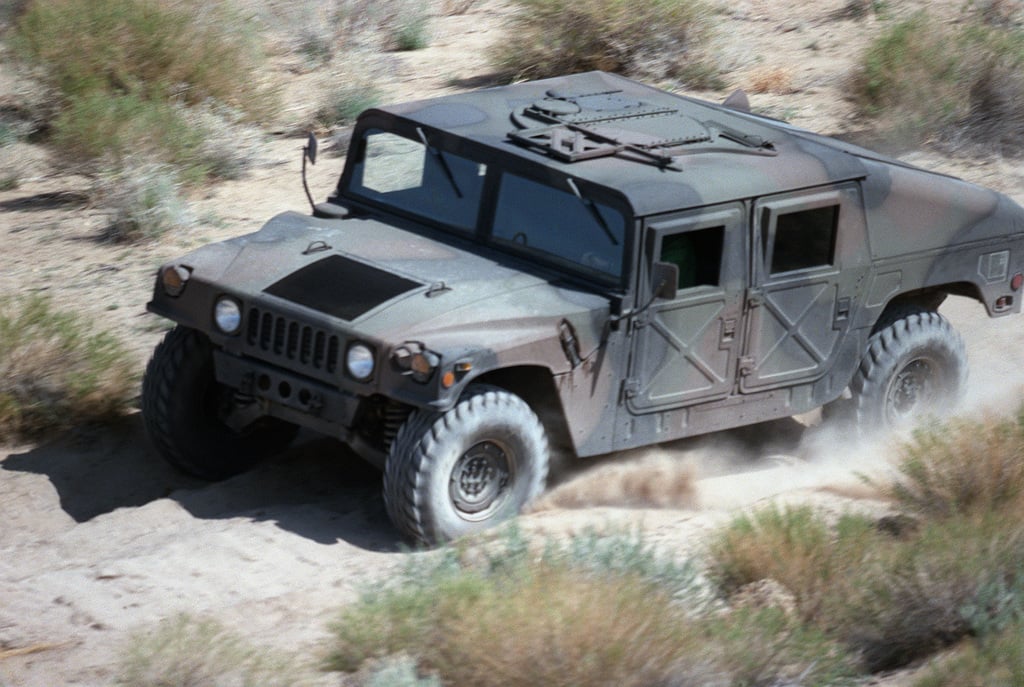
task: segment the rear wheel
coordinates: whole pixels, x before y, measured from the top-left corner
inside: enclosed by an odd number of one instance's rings
[[[213,346],[205,334],[179,325],[167,334],[155,350],[146,370],[142,390],[142,411],[148,433],[163,457],[177,468],[193,476],[213,480],[224,479],[247,469],[265,458],[284,450],[298,431],[298,426],[270,417],[261,416],[254,400],[218,383],[214,377]]]
[[[966,386],[967,365],[964,341],[943,316],[933,311],[904,312],[877,330],[868,340],[868,349],[851,383],[852,400],[858,424],[863,428],[892,427],[904,426],[927,415],[943,415],[951,411],[958,402]]]
[[[420,410],[414,412],[399,431],[387,458],[384,477],[384,496],[389,515],[397,528],[416,542],[429,545],[443,542],[490,527],[515,515],[543,490],[548,471],[549,449],[545,432],[535,413],[520,397],[496,387],[480,385],[470,387],[453,409],[443,413]]]

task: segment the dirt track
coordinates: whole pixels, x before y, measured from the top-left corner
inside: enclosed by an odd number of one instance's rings
[[[379,493],[380,477],[333,442],[304,437],[292,451],[242,476],[214,486],[184,478],[163,464],[149,445],[136,414],[119,429],[88,432],[39,444],[0,449],[0,686],[110,685],[115,658],[128,636],[180,611],[216,617],[255,641],[314,656],[333,612],[371,581],[384,578],[409,558],[387,520]],[[699,550],[701,537],[740,508],[767,498],[810,500],[826,508],[884,510],[852,473],[885,469],[888,449],[853,449],[822,431],[792,420],[600,460],[588,470],[555,487],[521,523],[527,532],[560,537],[594,527],[643,527],[649,539],[679,556]],[[143,312],[155,265],[189,246],[248,230],[277,211],[305,208],[297,178],[299,138],[283,136],[268,144],[266,157],[244,181],[222,185],[196,203],[201,212],[214,212],[219,224],[132,251],[99,244],[93,239],[104,218],[83,200],[84,180],[50,171],[39,161],[39,173],[16,191],[0,192],[0,291],[45,291],[118,329],[142,364],[160,334],[158,324]],[[724,57],[740,85],[763,53],[791,69],[797,94],[754,96],[754,100],[791,113],[796,124],[827,131],[841,130],[848,115],[841,93],[849,57],[872,30],[871,22],[818,24],[829,8],[808,9],[798,18],[786,2],[735,2]],[[969,400],[972,407],[1014,408],[1024,383],[1024,347],[1019,346],[1022,319],[988,320],[978,304],[955,299],[942,309],[967,338],[972,370]],[[402,99],[444,90],[446,82],[478,76],[483,68],[476,48],[500,35],[502,3],[482,1],[470,16],[442,21],[433,48],[399,59],[391,90]],[[966,162],[919,153],[913,161],[1002,189],[1024,203],[1024,165],[999,159]],[[326,156],[314,170],[313,188],[328,189],[341,163]],[[813,37],[821,46],[811,55],[804,47]]]

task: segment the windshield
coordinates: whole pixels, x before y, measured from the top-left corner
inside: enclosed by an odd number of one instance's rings
[[[496,199],[490,203],[483,202],[487,165],[435,147],[421,130],[417,130],[420,140],[409,139],[389,132],[371,129],[365,136],[364,153],[356,163],[348,190],[355,195],[403,214],[411,214],[463,235],[474,234],[479,241],[489,243],[503,250],[567,268],[605,282],[620,283],[622,275],[626,228],[626,220],[622,213],[609,205],[589,198],[571,181],[562,189],[506,172],[498,179]],[[481,207],[488,209],[488,215],[480,216]]]
[[[461,230],[473,231],[476,226],[483,185],[487,170],[487,166],[447,152],[428,147],[423,141],[415,141],[391,133],[371,130],[366,137],[364,155],[355,168],[352,190],[360,196]]]

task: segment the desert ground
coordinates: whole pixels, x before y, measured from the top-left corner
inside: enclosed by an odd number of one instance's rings
[[[245,474],[211,485],[184,477],[163,463],[149,444],[137,412],[116,428],[87,428],[34,444],[0,446],[0,685],[7,687],[97,686],[111,684],[126,640],[181,612],[218,619],[261,646],[282,647],[315,661],[336,610],[419,554],[408,551],[386,517],[377,474],[336,442],[306,434],[286,453]],[[167,325],[144,311],[157,265],[199,244],[251,231],[278,211],[307,211],[299,175],[303,117],[315,106],[309,99],[331,74],[295,70],[295,60],[281,53],[273,63],[288,87],[290,105],[268,131],[255,166],[241,180],[221,183],[191,199],[198,216],[212,219],[154,242],[134,246],[112,245],[98,239],[107,215],[88,201],[88,179],[65,172],[41,147],[19,143],[19,161],[31,170],[19,188],[0,192],[0,293],[40,292],[93,318],[125,340],[141,369]],[[812,415],[599,459],[564,475],[519,523],[525,533],[564,538],[592,528],[638,529],[669,556],[700,555],[701,538],[742,509],[773,499],[814,503],[830,510],[861,509],[882,515],[890,506],[866,487],[857,474],[885,474],[898,439],[887,437],[859,447],[831,435]],[[800,126],[830,134],[850,134],[860,127],[843,92],[854,58],[878,28],[876,17],[836,20],[831,14],[843,4],[832,0],[795,7],[781,0],[737,0],[719,15],[723,26],[714,45],[728,88],[696,95],[720,101],[734,88],[747,88],[764,68],[781,70],[785,88],[750,96],[755,106]],[[432,17],[428,49],[388,54],[372,65],[389,100],[420,98],[488,82],[487,45],[503,39],[509,7],[499,0],[478,0],[464,15]],[[994,413],[1017,405],[1024,383],[1020,316],[990,321],[978,303],[951,298],[941,310],[965,336],[971,363],[968,409]],[[999,189],[1024,204],[1024,161],[993,156],[947,157],[924,149],[900,152],[908,161]],[[325,198],[341,169],[341,158],[328,152],[310,172],[314,195]],[[13,75],[0,63],[0,90],[13,87]],[[315,678],[321,684],[339,684],[337,674]]]

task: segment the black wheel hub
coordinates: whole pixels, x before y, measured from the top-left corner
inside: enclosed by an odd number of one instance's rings
[[[887,397],[887,407],[890,419],[899,422],[933,408],[936,400],[936,371],[928,359],[918,358],[911,361],[899,371],[891,383]]]
[[[508,454],[503,447],[491,441],[483,441],[473,446],[462,455],[456,463],[450,477],[449,492],[452,503],[463,517],[478,518],[485,518],[499,506],[507,493],[510,475],[510,463]]]

